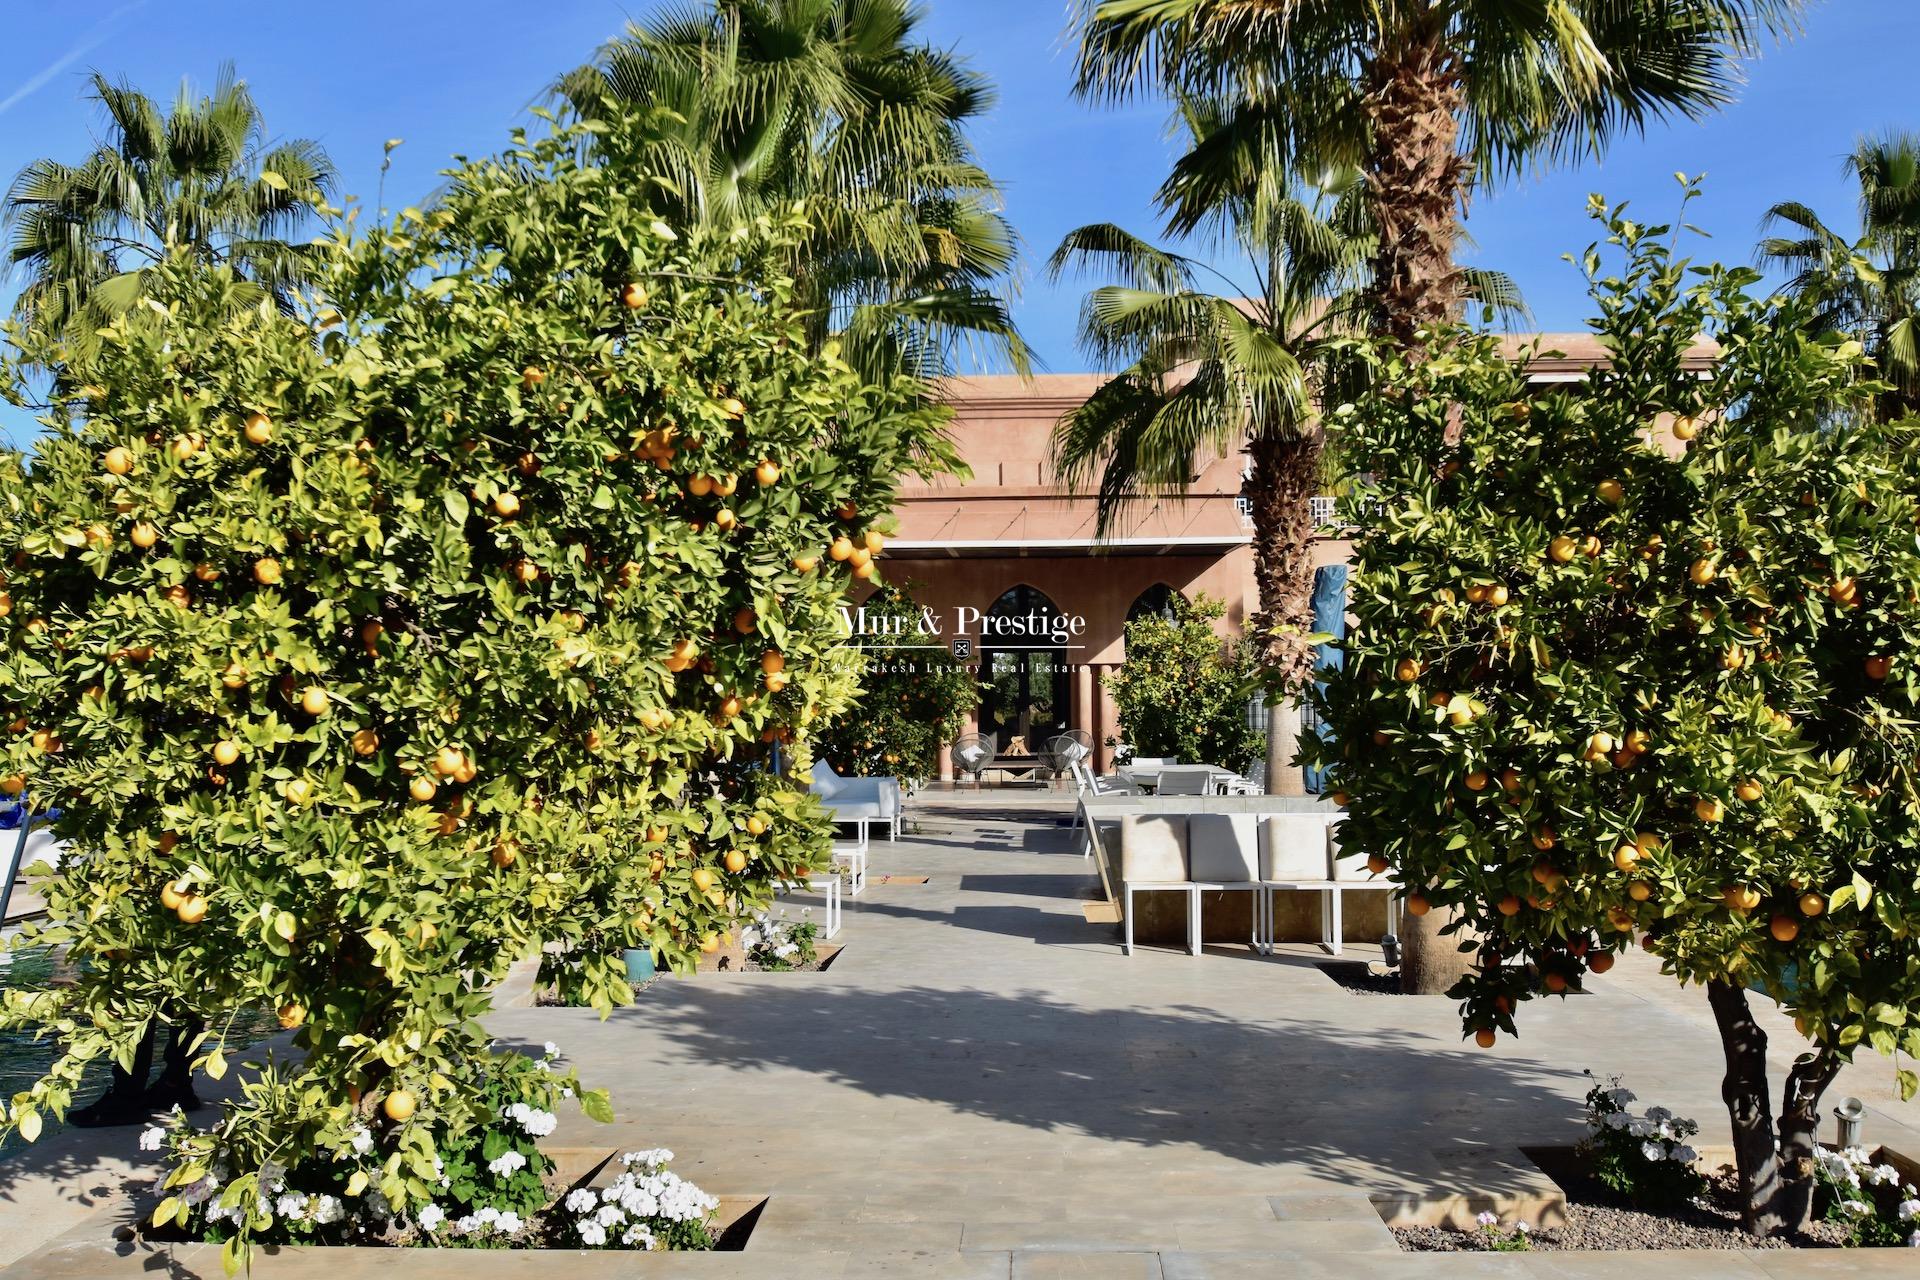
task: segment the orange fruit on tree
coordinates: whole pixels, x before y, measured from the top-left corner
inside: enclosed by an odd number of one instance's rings
[[[1466,774],[1463,782],[1467,789],[1474,792],[1485,791],[1491,780],[1486,770],[1475,769]]]
[[[1422,672],[1422,665],[1418,660],[1410,658],[1403,658],[1395,665],[1395,678],[1402,683],[1409,683],[1418,679]]]
[[[283,1029],[292,1030],[302,1026],[306,1020],[307,1014],[305,1006],[297,1001],[290,1001],[281,1005],[277,1010],[277,1018]]]
[[[1508,894],[1501,898],[1497,904],[1497,909],[1501,915],[1510,917],[1515,915],[1520,911],[1521,901],[1516,895]]]
[[[282,580],[282,567],[279,561],[272,557],[264,557],[254,563],[253,575],[257,583],[267,586],[279,584]]]
[[[521,509],[521,502],[518,496],[509,490],[496,495],[492,502],[493,509],[498,516],[503,519],[511,519],[518,515]]]
[[[781,470],[779,466],[770,460],[763,459],[755,466],[754,473],[756,482],[763,487],[777,483],[781,475]]]
[[[308,686],[303,692],[301,698],[301,708],[308,715],[316,718],[324,716],[330,711],[330,695],[322,686]]]
[[[1736,785],[1735,793],[1741,801],[1751,802],[1759,800],[1764,792],[1757,780],[1747,779]]]
[[[217,741],[212,750],[212,754],[216,763],[224,768],[236,763],[240,755],[240,749],[237,743],[229,739]]]
[[[769,828],[769,822],[759,814],[749,816],[746,822],[746,827],[749,833],[756,836],[764,834]]]
[[[802,573],[811,573],[817,565],[820,558],[816,555],[803,555],[793,557],[791,562],[794,569]]]
[[[724,864],[728,873],[739,874],[746,869],[748,862],[746,855],[738,850],[729,850],[724,856]]]
[[[719,713],[722,717],[730,719],[740,715],[744,707],[742,700],[736,695],[728,695],[719,703]]]
[[[208,909],[206,897],[194,895],[183,899],[175,910],[177,918],[184,924],[195,925],[199,923],[205,918]]]
[[[1336,790],[1328,796],[1329,800],[1338,807],[1345,808],[1350,802],[1351,798],[1349,794],[1343,790]]]
[[[1798,901],[1799,908],[1803,914],[1809,917],[1819,916],[1825,910],[1826,902],[1824,896],[1816,892],[1808,892],[1801,895]]]
[[[352,734],[351,745],[355,753],[361,756],[370,756],[378,750],[380,740],[376,731],[371,728],[363,728]]]
[[[1509,588],[1503,584],[1495,584],[1488,589],[1486,600],[1488,604],[1497,607],[1504,606],[1509,603],[1511,596]]]
[[[1616,957],[1610,952],[1601,952],[1589,959],[1589,969],[1596,974],[1604,974],[1614,967]]]
[[[0,778],[0,794],[11,796],[19,796],[25,788],[26,781],[23,775],[17,774],[11,774]]]
[[[714,490],[717,495],[724,497],[730,497],[737,491],[738,477],[736,473],[726,473],[714,479]]]
[[[465,755],[456,746],[442,746],[436,751],[432,764],[434,771],[444,778],[457,774],[465,763]]]
[[[715,514],[714,522],[717,527],[724,531],[734,528],[737,523],[737,517],[731,508],[723,507]]]
[[[1419,917],[1428,914],[1431,909],[1431,904],[1422,894],[1416,893],[1408,896],[1405,902],[1406,911],[1413,916]]]
[[[115,446],[107,451],[103,458],[103,466],[108,473],[118,476],[125,476],[132,470],[133,460],[131,452],[123,446]]]
[[[490,855],[491,864],[503,869],[512,865],[517,860],[519,849],[518,843],[511,839],[502,839],[496,843]]]
[[[1549,971],[1543,977],[1543,986],[1550,993],[1558,994],[1566,991],[1569,985],[1566,977],[1561,973],[1554,971]]]
[[[715,885],[715,878],[710,869],[704,867],[694,868],[691,874],[692,882],[696,889],[702,892],[710,890]]]
[[[715,954],[720,948],[720,941],[718,933],[709,933],[703,936],[699,946],[700,951],[704,954]]]
[[[751,607],[743,606],[734,613],[732,623],[735,631],[743,635],[752,634],[757,628],[757,616]]]
[[[1602,549],[1602,541],[1595,535],[1589,534],[1581,540],[1580,549],[1583,554],[1590,558],[1598,557]]]
[[[1543,827],[1532,833],[1531,842],[1535,848],[1543,851],[1552,849],[1558,840],[1556,834],[1551,827]]]
[[[135,524],[132,528],[129,535],[130,541],[137,547],[141,549],[148,549],[155,545],[158,540],[159,534],[157,527],[149,522],[142,521]]]
[[[409,794],[415,801],[423,804],[432,801],[437,793],[437,784],[428,776],[422,774],[415,776],[409,785]]]
[[[522,383],[524,389],[531,390],[544,383],[546,376],[545,372],[537,366],[528,366],[522,370]]]
[[[1690,568],[1689,575],[1692,582],[1698,585],[1704,586],[1713,582],[1718,577],[1718,570],[1711,560],[1705,558],[1695,559]]]
[[[1777,941],[1784,943],[1793,941],[1798,935],[1800,928],[1799,923],[1786,915],[1774,915],[1770,921],[1769,930],[1772,937]]]
[[[870,562],[855,565],[852,571],[852,577],[859,580],[868,581],[872,580],[876,574],[876,566]]]
[[[1383,854],[1374,853],[1369,855],[1366,861],[1366,865],[1370,873],[1377,875],[1383,874],[1389,869],[1390,864]]]
[[[247,417],[243,430],[245,437],[249,442],[257,446],[267,444],[272,437],[273,427],[270,417],[256,410]]]
[[[766,688],[770,693],[778,693],[782,691],[788,686],[790,679],[784,672],[775,672],[766,675],[763,681]]]
[[[885,546],[885,537],[881,532],[875,529],[868,529],[863,536],[863,541],[866,550],[876,555],[882,552]]]
[[[1893,659],[1884,655],[1865,658],[1864,667],[1867,677],[1876,681],[1883,680],[1890,674]]]
[[[1617,870],[1624,872],[1631,872],[1640,858],[1640,850],[1636,845],[1629,843],[1623,843],[1616,848],[1613,857],[1613,861]]]
[[[164,884],[159,895],[162,906],[169,910],[175,910],[192,893],[191,883],[184,879],[177,879]]]
[[[285,799],[297,807],[309,803],[313,797],[313,784],[305,778],[295,778],[288,781],[285,788]]]
[[[648,298],[647,290],[640,284],[636,282],[630,282],[622,286],[619,295],[620,303],[629,310],[636,310],[646,305]]]
[[[1610,505],[1618,505],[1624,498],[1624,487],[1618,479],[1607,478],[1600,481],[1595,487],[1596,496],[1602,501]]]
[[[1742,884],[1732,884],[1725,887],[1722,896],[1724,904],[1731,910],[1742,913],[1747,912],[1758,906],[1762,896],[1752,887]]]
[[[388,1119],[396,1123],[404,1123],[413,1117],[417,1108],[417,1100],[411,1091],[404,1089],[397,1089],[388,1093],[382,1103],[382,1111]]]
[[[1697,818],[1704,822],[1718,822],[1724,817],[1724,806],[1718,798],[1710,797],[1701,797],[1695,801],[1694,810]]]
[[[1549,557],[1555,562],[1564,564],[1570,562],[1578,551],[1578,545],[1572,537],[1561,535],[1551,539],[1548,550]]]
[[[1630,883],[1628,887],[1629,897],[1635,901],[1646,901],[1652,896],[1653,886],[1649,882],[1642,880],[1637,880]]]
[[[222,682],[225,687],[232,689],[244,687],[249,677],[249,671],[244,665],[238,662],[231,662],[223,669]]]
[[[834,539],[829,548],[829,555],[836,561],[845,561],[852,555],[855,549],[850,539],[844,536],[839,536]]]
[[[1497,1036],[1494,1030],[1486,1028],[1482,1028],[1475,1033],[1476,1044],[1483,1049],[1491,1049],[1496,1044]]]

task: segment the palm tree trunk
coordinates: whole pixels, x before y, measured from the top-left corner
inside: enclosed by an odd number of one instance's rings
[[[1313,675],[1315,652],[1305,639],[1313,633],[1312,498],[1318,490],[1324,437],[1316,424],[1296,434],[1262,432],[1249,439],[1252,470],[1245,486],[1253,523],[1252,548],[1259,610],[1248,622],[1247,632],[1263,647],[1263,659],[1282,690],[1301,690]]]
[[[1373,133],[1368,171],[1369,196],[1380,239],[1373,266],[1374,329],[1408,349],[1416,348],[1418,330],[1451,320],[1464,290],[1453,256],[1467,191],[1468,162],[1459,154],[1459,115],[1464,105],[1464,90],[1448,43],[1439,32],[1418,35],[1378,58],[1367,102]]]

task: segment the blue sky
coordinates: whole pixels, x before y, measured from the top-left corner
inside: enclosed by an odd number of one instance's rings
[[[326,6],[209,0],[67,0],[14,8],[0,52],[0,171],[9,176],[38,155],[77,161],[89,148],[99,119],[82,97],[84,73],[95,68],[167,98],[184,75],[204,87],[228,58],[250,82],[276,135],[317,137],[342,171],[344,188],[372,203],[384,140],[403,137],[387,182],[387,204],[397,207],[427,194],[449,155],[495,149],[557,71],[583,60],[630,17],[647,14],[650,0],[337,0]],[[1579,278],[1560,257],[1591,239],[1582,204],[1590,190],[1633,202],[1645,217],[1665,219],[1675,208],[1674,172],[1707,173],[1707,193],[1691,216],[1715,235],[1695,253],[1746,260],[1762,210],[1783,197],[1807,200],[1836,225],[1851,229],[1855,213],[1839,164],[1859,133],[1920,124],[1913,102],[1913,51],[1920,47],[1920,5],[1906,0],[1830,0],[1816,7],[1805,35],[1753,62],[1738,105],[1700,124],[1682,122],[1618,144],[1603,161],[1521,179],[1476,200],[1470,222],[1476,260],[1517,277],[1543,329],[1579,328],[1587,313]],[[1006,188],[1008,209],[1027,249],[1027,273],[1016,314],[1049,371],[1082,369],[1073,330],[1082,285],[1048,285],[1038,270],[1065,230],[1104,219],[1147,233],[1156,230],[1151,197],[1171,158],[1160,109],[1094,110],[1071,99],[1066,0],[931,0],[926,37],[965,54],[1000,86],[1000,104],[975,137],[984,162]],[[17,442],[33,428],[17,415],[0,419]]]

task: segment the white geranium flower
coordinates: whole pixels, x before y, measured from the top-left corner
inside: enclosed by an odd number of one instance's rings
[[[445,1213],[437,1204],[429,1203],[418,1212],[417,1223],[421,1230],[430,1233],[438,1229],[445,1221]]]
[[[501,1213],[496,1223],[497,1229],[502,1233],[510,1236],[519,1234],[525,1225],[516,1212],[507,1211]]]
[[[1623,1087],[1616,1087],[1606,1091],[1604,1096],[1614,1107],[1623,1107],[1636,1101],[1636,1095],[1631,1091]]]
[[[564,1202],[564,1206],[570,1211],[577,1214],[583,1214],[594,1208],[597,1203],[596,1197],[591,1190],[584,1188],[578,1188],[569,1193]]]
[[[577,1231],[583,1243],[590,1247],[600,1247],[606,1243],[607,1235],[605,1228],[593,1219],[582,1219],[577,1225]]]
[[[156,1151],[161,1149],[167,1135],[166,1129],[158,1126],[153,1126],[144,1130],[139,1137],[139,1149],[146,1151]]]
[[[488,1168],[491,1173],[500,1176],[509,1176],[528,1165],[527,1159],[521,1152],[511,1150],[489,1162]]]
[[[356,1126],[350,1136],[350,1142],[351,1148],[355,1153],[363,1155],[371,1151],[374,1146],[374,1139],[372,1133],[364,1126]]]
[[[1666,1149],[1656,1142],[1647,1142],[1642,1144],[1641,1153],[1644,1159],[1650,1162],[1658,1162],[1666,1158]]]
[[[543,1047],[545,1056],[549,1058],[555,1058],[560,1056],[560,1050],[558,1046],[555,1042],[549,1040],[545,1042]]]
[[[1865,1216],[1871,1213],[1871,1205],[1859,1199],[1849,1199],[1843,1203],[1843,1207],[1848,1213],[1858,1216]]]
[[[1909,1198],[1900,1202],[1897,1207],[1897,1213],[1900,1220],[1904,1222],[1920,1217],[1920,1199]]]
[[[1497,1224],[1498,1220],[1497,1216],[1491,1212],[1487,1211],[1482,1211],[1476,1217],[1477,1224],[1482,1227],[1491,1227]]]
[[[339,1221],[345,1216],[344,1204],[339,1198],[323,1194],[315,1198],[312,1216],[315,1223],[319,1225],[330,1225]]]
[[[274,1206],[276,1212],[282,1218],[296,1221],[304,1218],[309,1198],[304,1193],[290,1192],[280,1196]]]

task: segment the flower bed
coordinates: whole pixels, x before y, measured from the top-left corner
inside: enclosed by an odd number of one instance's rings
[[[1765,1249],[1920,1246],[1920,1194],[1915,1191],[1916,1168],[1896,1152],[1856,1148],[1822,1151],[1815,1222],[1802,1234],[1759,1238],[1742,1229],[1740,1188],[1733,1168],[1689,1145],[1698,1125],[1656,1105],[1636,1115],[1630,1108],[1635,1096],[1616,1080],[1594,1084],[1588,1095],[1588,1137],[1576,1148],[1528,1148],[1524,1153],[1564,1191],[1563,1222],[1544,1229],[1511,1213],[1481,1212],[1474,1227],[1402,1226],[1391,1228],[1403,1251],[1643,1250],[1648,1249]]]

